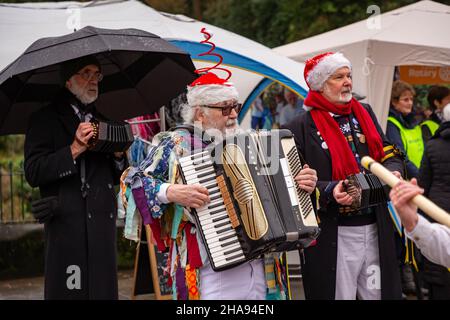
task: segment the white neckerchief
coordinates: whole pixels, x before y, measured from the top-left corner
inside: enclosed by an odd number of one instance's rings
[[[73,104],[71,104],[71,106],[73,109],[75,113],[78,117],[80,120],[81,118],[81,113],[78,107]],[[94,116],[90,113],[86,113],[85,116],[85,122],[89,122],[93,117]]]

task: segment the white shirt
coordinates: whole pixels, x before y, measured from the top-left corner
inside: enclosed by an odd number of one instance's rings
[[[71,105],[77,116],[81,119],[81,113],[80,111],[75,105],[71,104]],[[93,115],[91,113],[87,113],[85,114],[85,118],[84,122],[88,122],[92,119]]]
[[[166,204],[170,202],[169,201],[167,198],[167,190],[170,185],[169,183],[163,183],[160,185],[160,189],[159,191],[156,195],[157,199],[162,203]]]
[[[406,235],[413,240],[424,256],[434,263],[450,268],[450,228],[440,224],[435,223],[431,223],[419,214],[419,219],[417,224],[411,232],[406,232]]]

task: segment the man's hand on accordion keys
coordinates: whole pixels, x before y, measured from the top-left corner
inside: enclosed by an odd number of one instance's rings
[[[348,180],[342,180],[334,187],[333,192],[333,196],[337,203],[344,206],[349,206],[351,205],[353,201],[353,197],[346,191],[344,184],[348,184]]]
[[[85,151],[86,151],[88,146],[88,142],[92,137],[94,135],[94,131],[92,126],[91,123],[87,122],[81,122],[78,127],[75,133],[74,141],[72,143],[70,147],[73,159],[75,159],[81,154]]]
[[[189,185],[179,184],[173,184],[168,187],[167,192],[167,198],[169,202],[173,202],[179,204],[183,206],[197,209],[201,207],[210,202],[208,190],[204,187],[198,184]]]
[[[296,182],[300,188],[306,191],[310,194],[313,192],[316,186],[318,178],[317,177],[317,172],[306,164],[303,167],[303,168],[295,178],[294,178]]]

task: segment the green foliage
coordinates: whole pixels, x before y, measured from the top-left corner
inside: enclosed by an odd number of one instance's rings
[[[136,252],[137,243],[134,242],[123,237],[123,228],[120,228],[116,231],[118,232],[117,241],[117,248],[118,254],[117,258],[118,268],[126,270],[127,269],[133,269]]]
[[[0,185],[1,183],[0,205],[2,213],[0,217],[0,222],[23,221],[35,221],[30,212],[31,201],[39,198],[39,193],[37,188],[32,188],[25,180],[23,173],[23,159],[18,158],[14,160],[6,159],[0,159]]]
[[[25,135],[10,135],[6,136],[0,136],[0,164],[10,160],[19,161],[23,158],[23,150]]]
[[[417,0],[392,0],[375,2],[371,0],[352,1],[348,0],[320,1],[304,0],[172,0],[139,0],[157,10],[178,14],[183,14],[226,29],[259,42],[270,47],[274,47],[309,37],[347,25],[370,17],[373,13],[368,13],[367,8],[371,5],[378,5],[383,13],[417,2]],[[0,3],[17,3],[30,2],[29,0],[0,0]],[[437,2],[449,5],[450,0],[441,0]],[[47,2],[51,0],[34,0],[33,2]]]
[[[429,85],[414,85],[414,88],[416,92],[415,101],[415,105],[418,110],[423,110],[427,108],[428,108],[427,96],[429,88],[432,87]]]
[[[39,230],[30,233],[20,239],[12,241],[0,241],[0,280],[16,278],[39,276],[44,273],[44,241],[43,230]]]
[[[209,1],[204,15],[205,21],[253,39],[269,47],[273,47],[312,36],[368,18],[372,14],[367,12],[367,7],[375,3],[370,0],[356,2],[345,0],[330,1],[292,0],[252,0],[246,1],[230,0]],[[415,2],[414,0],[398,0],[380,3],[379,5],[382,13]]]
[[[189,7],[187,1],[183,0],[169,0],[171,1],[163,0],[145,0],[143,2],[154,8],[158,8],[157,10],[165,12],[180,14],[187,14],[188,12]]]
[[[320,1],[306,0],[205,0],[200,3],[203,11],[202,20],[213,25],[223,28],[254,40],[270,47],[274,47],[309,37],[369,18],[374,12],[367,12],[367,8],[371,5],[379,5],[381,14],[418,1],[414,0],[394,0],[374,2],[373,0],[352,1],[348,0]],[[176,13],[181,13],[195,18],[193,0],[177,0],[173,2],[157,0],[146,0],[154,9]],[[450,0],[444,0],[439,2],[450,4]],[[182,2],[186,6],[180,7]]]
[[[429,85],[425,84],[423,85],[415,85],[413,86],[416,92],[415,101],[415,106],[418,111],[422,111],[430,107],[429,106],[427,99],[428,92],[429,90],[433,85]],[[450,89],[450,85],[440,84],[441,85],[446,86]]]

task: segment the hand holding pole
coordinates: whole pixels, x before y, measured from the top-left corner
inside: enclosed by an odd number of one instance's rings
[[[416,205],[424,212],[429,216],[439,223],[443,224],[450,228],[450,214],[422,195],[418,194],[411,201]],[[382,165],[370,157],[366,156],[361,159],[361,163],[363,167],[369,170],[392,188],[401,180]]]

